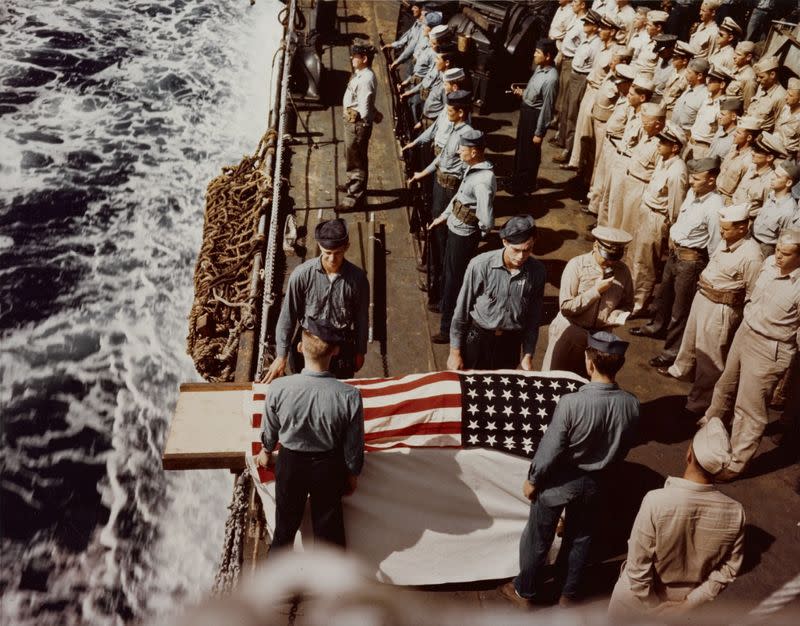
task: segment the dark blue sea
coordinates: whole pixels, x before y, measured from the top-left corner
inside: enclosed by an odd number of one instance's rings
[[[0,0],[0,406],[2,411],[0,621],[11,624],[121,623],[168,616],[210,589],[221,547],[233,479],[226,471],[164,473],[159,459],[180,382],[199,379],[184,348],[195,260],[202,236],[204,187],[222,168],[254,150],[267,124],[271,59],[279,42],[278,1],[274,0],[179,0]]]

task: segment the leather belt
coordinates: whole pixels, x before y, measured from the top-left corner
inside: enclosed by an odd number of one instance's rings
[[[478,222],[476,214],[458,200],[454,200],[453,203],[452,214],[464,223],[470,226],[475,226]]]
[[[438,184],[442,187],[449,190],[457,190],[460,184],[461,180],[459,177],[454,176],[443,173],[437,168],[436,173],[436,179]]]
[[[722,290],[713,288],[710,284],[701,277],[698,283],[700,293],[709,300],[715,303],[726,305],[734,307],[739,307],[743,305],[745,300],[745,289],[733,290]]]
[[[708,146],[712,145],[710,141],[705,141],[697,140],[694,138],[690,138],[690,143],[707,146]]]
[[[352,123],[358,122],[361,118],[360,114],[355,107],[348,107],[344,109],[343,114],[345,121]]]
[[[439,146],[434,143],[433,147],[433,151],[435,155],[435,156],[439,156],[439,155],[442,151],[443,147]]]
[[[674,241],[670,240],[672,251],[679,260],[684,261],[699,261],[707,259],[707,251],[703,248],[694,248],[684,247],[674,243]]]
[[[505,329],[486,329],[480,326],[473,320],[471,322],[471,328],[478,332],[482,334],[490,335],[498,337],[503,336],[517,335],[522,333],[522,330],[518,329],[511,330]]]
[[[629,170],[628,169],[627,174],[637,180],[646,184],[649,184],[650,181],[633,173]]]
[[[427,98],[429,97],[430,93],[430,89],[422,87],[420,91],[420,97],[423,101],[428,99]]]

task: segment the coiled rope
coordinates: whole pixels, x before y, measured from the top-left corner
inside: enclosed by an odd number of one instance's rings
[[[232,380],[236,367],[237,350],[240,336],[245,329],[253,329],[257,321],[256,301],[250,290],[253,256],[264,246],[264,236],[258,234],[258,222],[272,198],[273,183],[270,173],[263,171],[269,145],[275,134],[274,130],[268,132],[262,137],[254,154],[243,158],[238,165],[224,167],[221,174],[212,180],[207,187],[205,218],[202,243],[195,269],[195,298],[189,317],[189,333],[187,339],[187,351],[192,358],[198,373],[210,382],[224,382]]]
[[[231,592],[238,581],[241,572],[248,505],[248,483],[250,476],[249,471],[244,471],[239,474],[235,484],[232,501],[228,508],[230,512],[226,523],[222,554],[215,578],[212,592],[216,595],[223,595]]]

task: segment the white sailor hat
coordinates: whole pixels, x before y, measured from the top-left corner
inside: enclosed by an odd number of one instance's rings
[[[659,10],[652,10],[647,13],[647,21],[656,24],[661,24],[666,23],[669,18],[669,14],[667,12]]]
[[[666,108],[662,104],[650,102],[645,102],[647,103],[642,104],[640,108],[641,115],[644,116],[659,118],[664,118],[666,115]]]
[[[735,48],[735,52],[745,54],[753,53],[755,49],[755,43],[751,41],[740,41]]]
[[[710,417],[704,426],[700,428],[693,438],[692,445],[693,455],[698,464],[711,474],[715,475],[728,467],[732,460],[732,452],[730,440],[724,425],[718,417]]]
[[[800,78],[797,78],[793,77],[788,79],[787,86],[787,90],[800,90]]]
[[[782,230],[778,238],[777,243],[779,245],[800,245],[800,228],[793,228],[791,229],[786,229]]]
[[[740,204],[732,205],[723,207],[718,211],[720,222],[740,222],[748,220],[750,207],[748,203],[744,203]]]
[[[443,80],[449,82],[454,82],[464,80],[466,76],[465,72],[463,68],[448,68],[443,74]]]
[[[780,62],[778,58],[774,56],[768,56],[761,59],[754,67],[756,73],[768,72],[769,71],[776,70],[781,66]]]

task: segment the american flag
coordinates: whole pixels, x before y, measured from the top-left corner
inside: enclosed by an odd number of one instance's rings
[[[401,447],[487,448],[528,458],[532,458],[550,422],[557,403],[562,395],[576,391],[586,380],[568,372],[527,372],[516,370],[463,372],[449,371],[375,379],[354,379],[347,382],[361,390],[364,407],[366,451],[376,451]],[[245,414],[249,416],[254,435],[251,454],[256,455],[261,451],[260,433],[268,385],[255,384],[245,403]],[[260,481],[267,482],[274,478],[272,472],[259,467]]]

